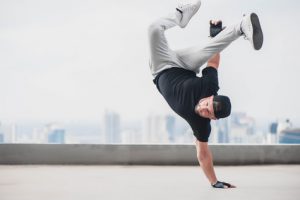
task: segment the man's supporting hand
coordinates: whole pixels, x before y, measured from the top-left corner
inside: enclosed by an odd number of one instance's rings
[[[230,185],[232,184],[226,185],[228,183],[223,182],[219,182],[216,177],[214,169],[213,162],[212,154],[209,148],[208,147],[208,143],[206,142],[201,142],[197,140],[196,141],[197,157],[200,165],[204,173],[208,179],[211,185],[216,188],[233,188],[236,186]]]
[[[230,184],[225,182],[218,181],[214,184],[212,184],[212,187],[215,188],[220,188],[225,189],[232,188],[236,188],[236,186]]]

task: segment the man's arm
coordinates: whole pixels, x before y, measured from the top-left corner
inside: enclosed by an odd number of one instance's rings
[[[208,147],[208,143],[206,142],[201,142],[197,140],[196,141],[197,157],[200,165],[206,176],[211,184],[215,184],[217,181],[213,165],[213,161],[211,152],[209,148]]]
[[[213,68],[218,69],[220,61],[220,53],[218,53],[216,54],[208,60],[207,65],[207,66],[211,67],[215,67]]]
[[[223,29],[222,25],[222,21],[220,20],[210,20],[210,37],[212,37],[212,38],[219,34]],[[218,69],[220,60],[220,53],[218,53],[216,54],[209,59],[207,65],[209,67],[215,67],[213,68]]]
[[[222,188],[235,188],[236,186],[223,182],[219,182],[216,177],[215,171],[214,170],[212,154],[208,146],[208,143],[206,142],[201,142],[197,140],[196,141],[197,157],[200,165],[204,173],[213,187]]]

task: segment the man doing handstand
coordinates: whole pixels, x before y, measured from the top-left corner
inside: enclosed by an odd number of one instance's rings
[[[230,100],[227,96],[217,95],[219,89],[218,80],[218,74],[217,70],[219,66],[220,52],[226,48],[230,43],[242,36],[249,40],[255,50],[259,50],[262,46],[263,40],[263,36],[259,20],[256,14],[252,13],[243,17],[239,22],[223,29],[220,21],[210,21],[212,39],[203,47],[197,46],[175,51],[170,49],[164,34],[166,30],[175,26],[185,27],[201,6],[201,0],[197,2],[178,6],[174,13],[166,17],[161,18],[157,20],[149,26],[150,54],[150,66],[151,72],[154,77],[154,82],[157,88],[172,109],[180,116],[188,122],[196,138],[196,145],[198,161],[211,185],[216,188],[230,188],[235,186],[225,182],[218,181],[214,170],[211,151],[208,147],[208,140],[211,130],[210,120],[214,120],[230,116],[231,108]],[[201,78],[195,75],[199,72],[202,65],[207,62],[207,67],[203,69]]]

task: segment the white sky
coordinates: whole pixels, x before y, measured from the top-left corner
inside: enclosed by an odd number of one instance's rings
[[[41,1],[37,0],[15,1],[0,1],[0,120],[44,119],[65,120],[74,119],[93,120],[102,119],[104,109],[116,110],[123,118],[130,119],[143,117],[149,113],[173,113],[153,84],[148,64],[148,50],[147,27],[154,20],[173,11],[177,2],[153,0],[104,1],[94,0],[87,1],[61,0]],[[255,11],[260,17],[265,37],[263,49],[257,52],[251,49],[250,44],[242,38],[236,41],[221,54],[221,64],[219,72],[220,93],[231,97],[234,111],[244,111],[258,120],[274,120],[289,117],[295,124],[300,124],[300,112],[299,78],[300,66],[298,61],[300,40],[299,16],[300,2],[295,0],[280,1],[262,0],[202,0],[202,6],[186,29],[173,28],[166,33],[170,46],[175,49],[197,44],[204,44],[208,37],[208,19],[223,19],[225,25],[238,21],[244,13]]]

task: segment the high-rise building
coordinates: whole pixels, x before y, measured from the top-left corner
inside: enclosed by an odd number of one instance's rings
[[[277,132],[278,122],[274,122],[270,124],[270,133],[272,134],[276,134]]]
[[[0,132],[2,132],[4,138],[4,142],[7,143],[16,143],[17,141],[16,129],[16,125],[14,124],[6,124],[6,126],[5,127],[0,125]]]
[[[4,143],[4,134],[0,132],[0,143]]]
[[[278,138],[277,134],[278,122],[272,122],[269,127],[269,131],[266,137],[266,142],[270,144],[276,144],[278,142],[277,138]]]
[[[121,133],[121,139],[123,144],[137,144],[142,143],[142,134],[139,132],[133,129],[126,129],[128,130],[123,130]]]
[[[48,134],[48,143],[64,144],[65,142],[65,130],[63,129],[55,129],[51,131]]]
[[[46,125],[44,131],[47,136],[48,142],[48,143],[63,144],[65,143],[65,130],[56,124],[55,123],[51,123],[51,124]]]
[[[247,127],[245,126],[234,126],[231,128],[230,135],[230,141],[228,142],[233,143],[246,143],[247,141],[247,134],[246,136],[247,131]]]
[[[255,124],[255,120],[251,117],[247,116],[247,114],[243,112],[237,112],[231,114],[231,121],[229,135],[229,142],[232,143],[246,143],[253,142],[253,140],[254,138],[256,142],[258,140],[254,130]]]
[[[208,142],[211,143],[218,143],[218,137],[219,129],[216,124],[217,124],[216,121],[218,120],[212,120],[211,123],[211,130],[210,135],[208,139]]]
[[[2,125],[0,121],[0,143],[4,143],[4,131],[2,129]]]
[[[300,144],[300,129],[284,129],[286,130],[282,130],[279,134],[279,143],[297,144]]]
[[[160,115],[150,114],[146,119],[144,129],[143,142],[146,143],[167,143],[169,142],[168,137],[168,133],[166,125],[166,117],[162,115]]]
[[[221,119],[216,121],[217,133],[217,143],[228,143],[229,141],[229,122],[228,118],[223,118],[225,119]]]
[[[175,140],[175,124],[176,120],[174,116],[170,115],[167,115],[166,118],[166,127],[168,134],[168,138],[170,142],[174,142]]]
[[[279,134],[284,130],[293,128],[292,127],[292,124],[289,119],[284,120],[286,121],[279,121],[276,129],[278,135]]]
[[[105,112],[104,121],[104,126],[105,132],[104,130],[105,138],[105,142],[108,143],[121,143],[122,141],[121,142],[120,118],[119,114],[111,111],[107,111]]]
[[[185,130],[183,131],[181,135],[180,135],[176,138],[176,142],[180,143],[189,144],[194,144],[195,140],[195,137],[192,130],[189,126],[186,126]]]
[[[284,131],[292,129],[292,125],[289,119],[285,119],[287,120],[278,120],[270,125],[270,134],[268,136],[268,140],[274,143],[282,143],[282,141],[286,141],[284,134],[280,134]]]
[[[34,127],[32,133],[32,142],[35,143],[47,143],[48,141],[48,134],[49,130],[45,127],[40,127],[38,128]]]

